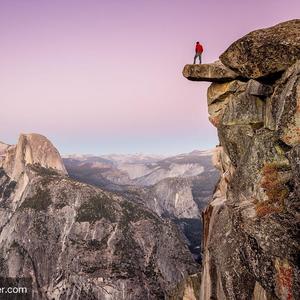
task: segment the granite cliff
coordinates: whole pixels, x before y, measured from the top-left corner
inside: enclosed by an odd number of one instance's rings
[[[300,299],[299,247],[300,151],[300,20],[292,20],[269,28],[253,31],[232,44],[220,57],[220,61],[211,64],[197,65],[186,65],[182,74],[191,81],[212,81],[207,93],[209,118],[212,124],[217,127],[220,144],[214,158],[215,163],[221,174],[221,178],[217,186],[212,200],[203,214],[204,225],[203,246],[203,261],[201,287],[198,297],[203,300],[214,299],[228,299],[232,300],[251,299],[257,300],[278,299]]]
[[[24,277],[32,279],[33,299],[105,299],[109,300],[132,299],[167,299],[177,295],[176,288],[183,282],[190,283],[197,278],[198,266],[194,261],[176,226],[169,221],[161,218],[150,210],[121,196],[72,179],[68,176],[59,154],[51,142],[41,135],[33,134],[21,134],[17,145],[11,146],[1,143],[0,170],[0,277]]]

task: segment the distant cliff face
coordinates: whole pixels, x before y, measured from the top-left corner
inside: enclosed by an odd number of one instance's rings
[[[66,170],[63,163],[58,151],[57,150],[48,139],[41,135],[37,134],[21,134],[18,141],[17,145],[6,147],[2,147],[6,152],[4,156],[4,151],[2,151],[3,155],[2,159],[0,161],[0,165],[11,178],[17,181],[24,171],[27,165],[33,165],[37,164],[42,167],[46,168],[50,168],[62,174],[67,174]]]
[[[204,300],[209,299],[253,299],[257,300],[278,299],[300,299],[299,241],[300,181],[300,20],[293,20],[273,27],[252,32],[231,45],[220,57],[221,62],[203,65],[186,65],[182,74],[191,81],[213,81],[207,92],[209,118],[212,124],[217,127],[221,146],[216,153],[214,160],[221,174],[221,179],[217,187],[212,201],[203,214],[204,226],[203,249],[204,253],[200,299]]]
[[[1,157],[0,178],[0,277],[28,277],[32,279],[33,291],[33,299],[105,299],[109,300],[130,299],[161,299],[176,296],[177,285],[186,280],[190,287],[189,293],[194,294],[191,274],[198,273],[198,267],[187,247],[182,240],[176,226],[158,216],[144,207],[127,200],[123,197],[71,179],[67,175],[59,154],[52,144],[43,136],[32,134],[30,135],[21,135],[17,145],[6,147]]]
[[[64,158],[64,162],[66,166],[69,176],[80,181],[95,185],[104,189],[117,192],[131,201],[142,204],[150,209],[158,215],[166,219],[170,219],[176,223],[186,238],[185,240],[194,256],[196,260],[200,260],[200,246],[202,225],[201,218],[201,212],[206,205],[212,194],[219,176],[217,171],[212,164],[212,157],[213,151],[208,150],[204,151],[198,151],[196,150],[190,153],[177,155],[170,157],[163,157],[139,155],[110,155],[97,157],[93,156],[87,156],[79,157],[73,156]]]

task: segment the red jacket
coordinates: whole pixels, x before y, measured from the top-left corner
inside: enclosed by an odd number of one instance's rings
[[[202,53],[203,51],[203,46],[200,44],[196,44],[196,45],[195,49],[196,53]]]

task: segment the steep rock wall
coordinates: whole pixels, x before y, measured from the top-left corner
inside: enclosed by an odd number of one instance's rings
[[[300,298],[299,247],[300,151],[300,20],[293,20],[273,27],[252,32],[231,45],[220,57],[225,66],[239,75],[230,79],[227,75],[222,79],[203,75],[208,65],[186,65],[183,73],[188,79],[213,81],[208,90],[208,109],[210,122],[217,127],[220,142],[219,153],[215,159],[221,174],[221,179],[217,187],[212,201],[203,214],[204,225],[203,248],[203,267],[199,299],[261,299],[284,299],[288,300]],[[212,63],[209,69],[215,69],[217,63]],[[217,68],[221,68],[218,61]]]

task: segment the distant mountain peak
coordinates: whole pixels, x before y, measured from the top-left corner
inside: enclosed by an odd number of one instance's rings
[[[0,163],[0,167],[3,167],[6,172],[11,178],[16,180],[24,172],[26,165],[38,165],[45,168],[49,168],[53,169],[62,174],[68,174],[63,163],[60,155],[58,151],[48,139],[44,136],[36,133],[25,134],[21,133],[19,137],[18,143],[16,145],[7,147],[6,148],[3,154],[4,158]]]

